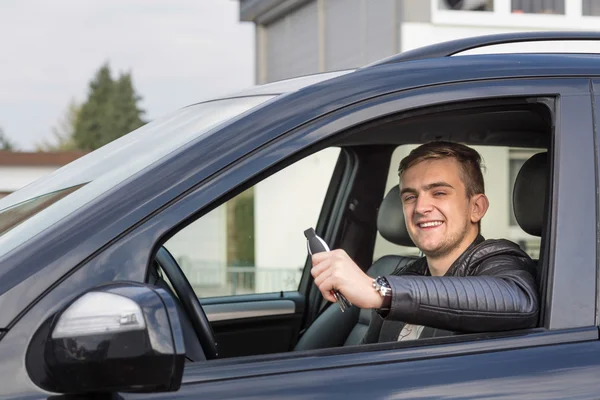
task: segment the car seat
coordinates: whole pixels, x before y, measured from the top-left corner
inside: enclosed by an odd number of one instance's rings
[[[363,309],[353,306],[342,313],[337,305],[331,304],[317,317],[301,337],[294,349],[296,351],[353,345],[359,344],[366,332],[371,319],[371,309]],[[394,244],[409,247],[415,247],[406,230],[402,205],[398,187],[396,184],[387,194],[382,202],[378,212],[377,225],[378,230],[382,237]],[[389,274],[398,268],[402,268],[419,257],[413,256],[387,255],[380,258],[368,269],[367,274],[372,277]]]

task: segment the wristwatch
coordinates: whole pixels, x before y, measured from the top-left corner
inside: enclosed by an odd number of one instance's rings
[[[386,313],[386,315],[390,308],[392,294],[392,290],[391,286],[386,278],[381,276],[376,277],[378,278],[373,279],[373,286],[376,291],[383,297],[383,301],[382,306],[377,312],[382,311]]]

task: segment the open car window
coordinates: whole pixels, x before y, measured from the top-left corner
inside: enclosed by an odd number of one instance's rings
[[[340,152],[340,148],[332,147],[313,154],[279,171],[209,212],[177,232],[164,245],[180,266],[199,298],[292,291],[297,291],[307,254],[303,230],[316,226],[327,189]]]
[[[486,238],[502,238],[510,240],[516,243],[534,259],[538,259],[540,250],[541,238],[526,233],[519,225],[515,216],[513,206],[513,191],[518,172],[525,162],[535,154],[546,150],[542,148],[527,148],[504,146],[471,146],[482,155],[483,171],[486,193],[490,203],[488,211],[482,221],[482,235]],[[417,247],[400,246],[389,242],[378,233],[373,259],[374,261],[388,254],[397,254],[413,256],[421,255]],[[411,150],[419,146],[414,144],[408,144],[397,147],[393,154],[386,184],[386,193],[394,186],[399,184],[398,167],[401,159],[409,154]]]

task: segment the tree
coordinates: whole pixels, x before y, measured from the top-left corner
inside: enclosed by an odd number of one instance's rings
[[[75,126],[79,113],[81,107],[72,99],[68,105],[67,110],[63,119],[59,121],[58,126],[53,127],[52,130],[54,137],[54,142],[48,141],[42,141],[35,147],[39,151],[65,151],[76,150],[77,146],[73,137]]]
[[[122,74],[117,80],[113,80],[109,66],[106,62],[97,72],[89,86],[88,99],[81,106],[74,125],[73,140],[78,149],[85,150],[94,150],[116,139],[145,124],[141,117],[144,112],[136,105],[142,98],[135,93],[130,73]]]
[[[5,135],[4,131],[0,128],[0,150],[11,151],[15,151],[16,149],[16,145]]]

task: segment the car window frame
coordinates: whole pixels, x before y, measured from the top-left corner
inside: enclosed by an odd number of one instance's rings
[[[285,153],[281,151],[277,152],[279,159],[271,156],[267,166],[260,157],[274,149],[270,146],[280,146],[289,149],[299,149],[299,154],[317,143],[320,148],[312,148],[311,152],[327,146],[326,140],[331,139],[333,134],[376,117],[442,103],[448,101],[459,102],[484,98],[512,96],[531,96],[558,95],[561,99],[557,111],[560,115],[556,122],[556,134],[560,135],[560,131],[568,131],[570,136],[579,133],[581,136],[579,141],[554,139],[555,143],[562,146],[555,154],[561,166],[561,175],[567,176],[568,160],[578,159],[580,163],[594,161],[588,158],[574,157],[590,144],[592,139],[591,99],[581,91],[590,84],[586,78],[559,78],[553,79],[529,78],[527,79],[494,80],[456,84],[451,88],[442,85],[381,96],[341,110],[328,117],[310,123],[287,134],[255,152],[254,156],[241,162],[234,168],[239,172],[243,164],[244,172],[235,178],[236,183],[228,189],[223,188],[214,196],[210,207],[214,207],[218,197],[224,196],[235,187],[283,161],[295,151]],[[595,314],[595,304],[592,313],[588,306],[586,312],[589,316],[586,321],[572,321],[582,313],[581,307],[569,306],[569,304],[595,303],[595,286],[591,292],[590,286],[583,283],[584,279],[578,279],[579,287],[573,284],[573,277],[567,282],[563,277],[568,271],[561,269],[551,268],[550,273],[557,277],[552,280],[552,293],[547,304],[555,308],[559,293],[561,309],[570,316],[548,314],[551,321],[546,328],[589,326],[592,321],[590,317]],[[180,201],[181,207],[187,208],[173,226],[183,223],[199,213],[203,213],[200,190],[196,189]],[[559,184],[555,175],[552,195],[555,204],[559,192],[569,185],[579,185],[573,180],[563,179]],[[568,243],[568,236],[554,224],[551,235],[554,239],[550,246],[554,250],[558,240]],[[559,262],[566,263],[564,252],[553,251],[548,264]],[[570,201],[567,195],[559,206],[564,211]],[[563,114],[566,108],[577,115],[575,119]],[[227,170],[221,179],[230,179],[233,170]],[[586,275],[584,267],[579,266],[581,277]],[[310,134],[312,143],[307,143],[304,135]],[[590,191],[579,184],[580,193]],[[581,215],[581,226],[589,225]],[[555,223],[558,210],[554,210],[552,216]],[[570,248],[571,255],[582,256]],[[589,242],[595,242],[595,230]],[[585,132],[590,132],[588,140],[583,140],[586,136]],[[577,296],[580,300],[572,301],[573,296]],[[576,101],[581,96],[585,97],[583,101]],[[589,255],[584,256],[588,261],[592,259]],[[568,292],[571,300],[565,301]],[[577,293],[572,292],[572,288],[578,288]],[[582,129],[572,129],[575,125]],[[590,197],[588,192],[586,198]]]
[[[591,80],[594,134],[594,149],[595,161],[596,183],[596,187],[600,189],[600,129],[598,129],[598,124],[600,121],[600,78],[597,77]],[[597,289],[596,298],[596,325],[600,327],[600,246],[597,246],[596,251],[597,256],[596,275],[596,285]],[[596,219],[600,218],[600,194],[598,192],[595,210]],[[597,224],[598,228],[597,234],[600,238],[600,222]]]

